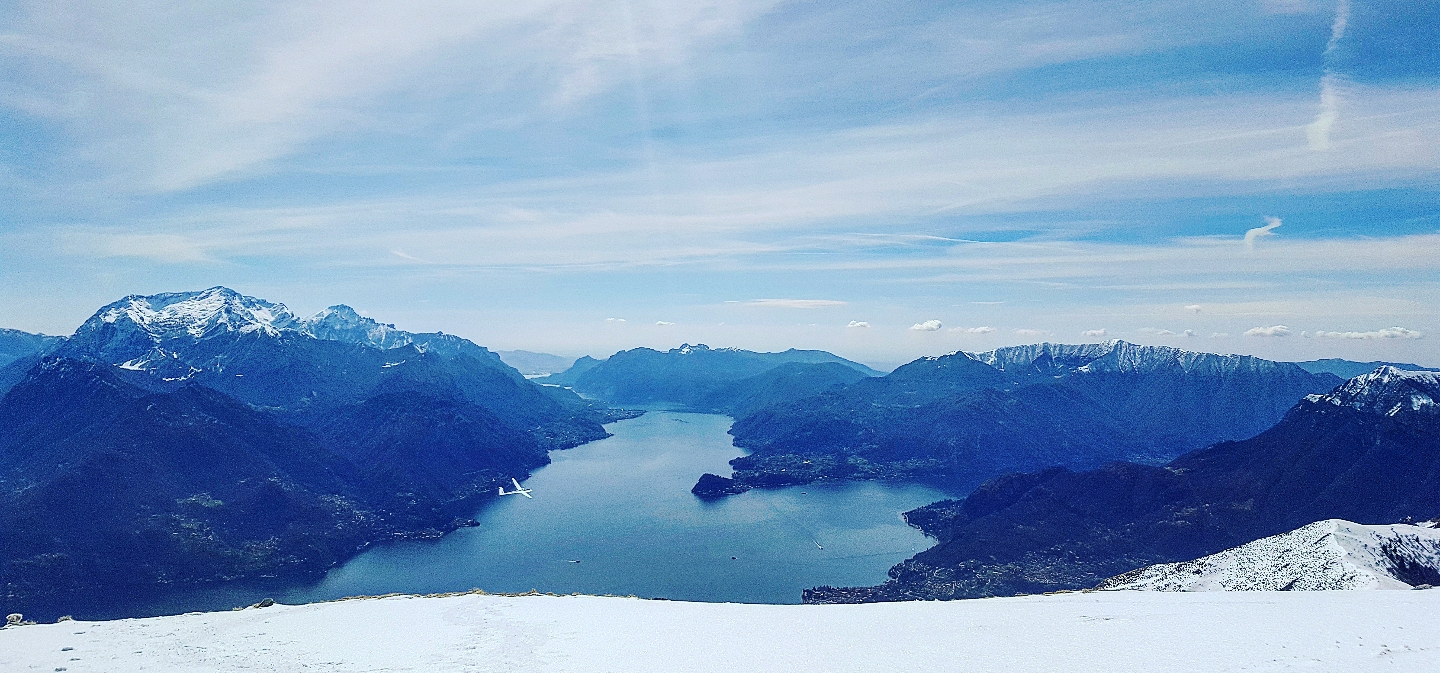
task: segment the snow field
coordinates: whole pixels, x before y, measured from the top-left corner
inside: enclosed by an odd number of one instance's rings
[[[1402,560],[1415,567],[1440,568],[1440,530],[1429,524],[1364,525],[1332,518],[1310,524],[1295,530],[1257,540],[1237,547],[1191,561],[1153,565],[1110,578],[1099,586],[1108,590],[1187,591],[1236,591],[1392,589],[1411,590],[1412,586],[1395,578],[1396,560]]]
[[[0,629],[0,671],[136,671],[723,671],[728,672],[797,671],[1086,671],[1166,673],[1226,671],[1440,671],[1440,591],[1252,592],[1100,592],[960,601],[845,605],[764,605],[691,603],[602,597],[498,596],[394,597],[103,622],[66,622]]]

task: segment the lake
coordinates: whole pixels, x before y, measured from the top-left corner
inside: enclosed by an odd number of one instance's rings
[[[702,472],[730,475],[729,460],[740,454],[728,434],[730,417],[654,410],[643,416],[607,425],[613,437],[551,454],[552,462],[523,483],[535,497],[508,496],[485,504],[475,518],[479,524],[436,539],[390,543],[366,551],[308,586],[207,589],[168,597],[139,607],[138,614],[158,614],[250,604],[268,595],[284,603],[311,602],[355,595],[457,591],[479,588],[489,591],[611,594],[699,601],[799,603],[804,587],[870,585],[885,581],[889,567],[928,547],[932,542],[902,520],[899,513],[949,496],[925,486],[856,482],[757,490],[707,503],[688,492]]]

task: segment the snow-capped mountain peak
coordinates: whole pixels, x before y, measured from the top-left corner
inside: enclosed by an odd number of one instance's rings
[[[669,350],[669,354],[689,355],[693,354],[742,352],[740,348],[732,347],[712,348],[705,344],[693,344],[684,343],[681,347]]]
[[[1382,366],[1371,372],[1351,379],[1327,394],[1306,396],[1309,402],[1350,407],[1359,410],[1391,416],[1407,412],[1435,414],[1440,413],[1437,401],[1440,397],[1440,372],[1414,371],[1402,370],[1392,366]]]
[[[1363,525],[1337,519],[1316,522],[1288,532],[1261,539],[1193,561],[1148,566],[1106,580],[1096,588],[1114,590],[1183,591],[1409,589],[1416,585],[1435,583],[1440,576],[1440,532],[1430,524]]]
[[[398,329],[392,324],[385,324],[361,315],[352,308],[343,304],[329,307],[299,322],[299,331],[319,339],[340,341],[368,345],[387,350],[412,344],[414,339],[412,334]]]
[[[156,341],[182,337],[201,339],[220,332],[258,332],[275,335],[296,325],[296,318],[285,306],[243,295],[224,287],[215,287],[197,292],[167,293],[147,296],[131,295],[102,308],[77,332],[77,336],[84,332],[97,329],[104,325],[113,325],[122,329],[132,327],[141,331]]]

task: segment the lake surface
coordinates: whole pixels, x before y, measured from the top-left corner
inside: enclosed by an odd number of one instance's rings
[[[513,495],[486,504],[475,517],[480,526],[460,530],[439,539],[391,543],[366,551],[309,586],[210,589],[167,598],[143,607],[139,613],[158,614],[250,604],[267,595],[285,603],[311,602],[355,595],[457,591],[479,588],[489,591],[612,594],[703,601],[799,603],[802,589],[820,585],[852,586],[880,584],[891,566],[930,546],[932,542],[902,520],[899,513],[949,496],[933,488],[862,482],[756,490],[709,503],[688,492],[702,472],[730,475],[729,460],[740,454],[727,433],[732,419],[717,415],[656,411],[606,426],[615,436],[551,455],[553,461],[522,484],[533,491],[533,500]]]

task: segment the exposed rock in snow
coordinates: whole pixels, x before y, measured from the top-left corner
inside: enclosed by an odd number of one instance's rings
[[[374,671],[849,671],[1104,671],[1108,673],[1204,673],[1214,671],[1439,671],[1440,591],[1404,592],[1181,593],[1102,592],[980,600],[811,606],[711,604],[596,597],[500,596],[397,597],[106,622],[75,621],[0,629],[0,670],[126,673],[130,671]]]
[[[413,334],[398,329],[392,324],[383,324],[371,318],[361,316],[351,307],[344,305],[335,305],[301,321],[298,326],[300,331],[319,339],[341,341],[374,346],[383,349],[388,349],[405,346],[414,342]]]
[[[103,307],[82,325],[63,347],[62,354],[101,361],[129,370],[147,372],[167,381],[183,381],[197,371],[224,371],[225,361],[239,356],[229,347],[206,348],[215,338],[259,335],[280,340],[313,339],[343,342],[386,350],[411,346],[421,353],[430,352],[444,357],[469,356],[488,366],[519,378],[495,354],[463,338],[441,333],[411,333],[363,316],[348,306],[336,305],[305,319],[299,319],[283,305],[247,296],[222,286],[202,291],[158,294],[148,296],[132,295]]]
[[[1411,589],[1415,585],[1440,583],[1440,531],[1427,524],[1361,525],[1337,518],[1309,524],[1293,531],[1271,536],[1191,561],[1148,566],[1106,580],[1096,588],[1111,590],[1187,591],[1299,591],[1369,589]]]

